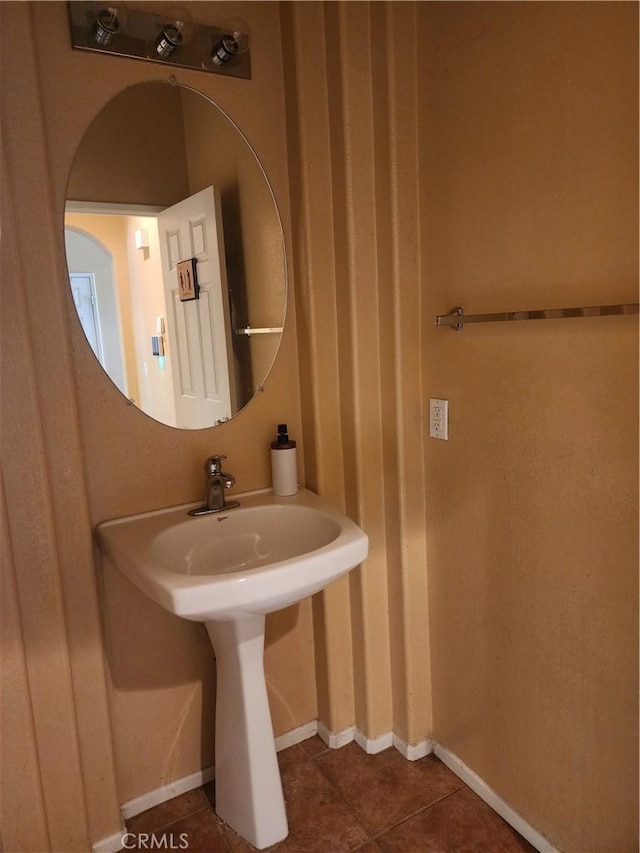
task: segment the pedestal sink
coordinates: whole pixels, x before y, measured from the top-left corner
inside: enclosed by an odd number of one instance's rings
[[[302,489],[295,497],[275,497],[270,491],[239,495],[240,507],[195,518],[185,514],[192,504],[104,522],[97,527],[97,539],[102,550],[126,577],[158,604],[180,617],[205,623],[216,654],[217,672],[216,726],[215,738],[216,812],[233,829],[260,850],[286,838],[288,829],[265,681],[263,663],[265,615],[319,591],[363,561],[368,551],[368,537],[348,518],[312,492]]]

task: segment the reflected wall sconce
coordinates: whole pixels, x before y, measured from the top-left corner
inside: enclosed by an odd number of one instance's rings
[[[148,229],[144,229],[140,228],[134,232],[134,240],[135,248],[138,249],[149,250],[149,234]]]
[[[179,19],[126,8],[122,5],[92,0],[72,0],[68,4],[72,48],[79,50],[107,54],[247,79],[251,79],[250,44],[251,33],[247,23],[237,18],[224,22],[220,28]]]

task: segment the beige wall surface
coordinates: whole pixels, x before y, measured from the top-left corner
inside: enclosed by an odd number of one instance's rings
[[[110,566],[101,564],[92,544],[92,527],[103,519],[198,499],[203,487],[202,463],[210,453],[225,453],[239,492],[270,485],[268,446],[277,423],[285,420],[301,445],[300,474],[304,479],[293,300],[289,302],[290,323],[282,344],[283,353],[257,399],[235,420],[213,430],[179,431],[154,423],[124,400],[96,364],[74,314],[64,265],[63,212],[67,179],[79,141],[91,121],[113,95],[135,82],[168,77],[169,71],[150,64],[74,52],[69,45],[66,3],[2,3],[2,29],[14,35],[3,47],[3,237],[3,360],[3,466],[12,557],[17,583],[15,602],[24,649],[13,654],[16,690],[9,695],[3,725],[16,718],[25,702],[23,669],[26,665],[33,725],[25,727],[3,766],[3,781],[18,776],[37,753],[41,789],[29,794],[32,779],[22,787],[35,809],[31,835],[40,850],[43,832],[52,851],[84,850],[120,828],[118,804],[212,763],[214,657],[200,627],[174,620],[134,592]],[[201,90],[221,105],[249,136],[271,182],[288,232],[288,190],[282,72],[278,58],[279,25],[277,4],[242,3],[242,13],[256,34],[253,47],[254,82],[177,70],[178,80]],[[308,603],[268,619],[267,677],[276,734],[316,718],[311,609]],[[8,850],[30,849],[15,797],[5,799],[4,842]],[[238,11],[235,3],[197,3],[197,19],[216,24]]]
[[[283,42],[294,46],[284,54],[288,120],[295,252],[294,257],[307,482],[355,517],[370,537],[370,552],[365,564],[314,601],[319,715],[334,732],[355,724],[369,740],[393,732],[408,745],[424,741],[431,733],[430,714],[424,477],[420,345],[420,303],[416,115],[416,57],[415,4],[355,3],[287,3],[282,6]]]
[[[433,317],[459,304],[479,312],[637,301],[637,8],[636,4],[439,3],[284,3],[283,38],[296,49],[285,55],[299,335],[306,460],[310,483],[351,510],[370,535],[371,553],[364,566],[315,605],[320,716],[338,730],[352,719],[372,739],[390,728],[410,743],[431,735],[459,756],[527,820],[561,849],[578,853],[637,849],[637,321],[634,317],[472,327],[460,335],[433,326]],[[430,396],[451,400],[451,437],[447,443],[429,439],[426,415]]]
[[[210,95],[247,134],[270,178],[284,223],[292,300],[282,349],[263,391],[233,422],[203,432],[172,431],[126,405],[95,364],[74,315],[63,258],[62,221],[66,179],[81,135],[107,100],[133,82],[159,78],[154,65],[75,53],[69,48],[65,3],[0,3],[8,44],[3,45],[3,316],[3,471],[7,524],[3,636],[9,644],[3,727],[14,725],[3,746],[3,785],[11,777],[35,816],[25,832],[15,796],[5,797],[3,821],[7,850],[82,850],[119,829],[118,804],[210,763],[215,670],[203,626],[174,619],[148,601],[94,553],[91,530],[99,520],[199,498],[204,457],[224,452],[241,491],[270,484],[268,445],[276,422],[286,420],[300,445],[301,477],[361,524],[371,539],[366,563],[308,603],[267,621],[266,670],[277,733],[318,717],[334,733],[355,725],[369,740],[393,732],[408,745],[434,738],[459,756],[531,824],[567,853],[628,853],[637,848],[637,321],[630,317],[472,326],[459,335],[433,327],[433,316],[461,303],[470,312],[637,301],[637,5],[628,3],[289,2],[240,4],[253,32],[252,83],[179,70],[178,79]],[[428,399],[435,396],[451,400],[450,441],[427,438]],[[239,11],[239,3],[193,3],[199,19],[217,22]]]
[[[101,103],[102,108],[80,138],[76,139],[77,152],[70,171],[66,198],[79,201],[119,203],[123,204],[171,206],[189,195],[189,179],[186,153],[180,88],[169,85],[148,87],[131,85],[137,80],[132,75],[121,91],[113,92],[110,99]],[[163,79],[164,75],[157,72],[151,79]]]
[[[561,850],[582,853],[637,850],[638,698],[638,327],[637,318],[586,319],[470,326],[459,334],[431,326],[433,316],[462,304],[469,313],[634,302],[638,299],[638,5],[621,3],[425,3],[418,6],[418,28],[421,38],[419,101],[421,228],[423,251],[425,396],[450,400],[450,441],[427,441],[427,516],[435,739],[453,751]]]

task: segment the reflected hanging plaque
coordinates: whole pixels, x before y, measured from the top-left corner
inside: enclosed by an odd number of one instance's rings
[[[194,300],[199,298],[199,291],[197,279],[196,264],[196,259],[195,258],[180,262],[176,266],[178,281],[178,285],[179,297],[181,301],[187,301]]]

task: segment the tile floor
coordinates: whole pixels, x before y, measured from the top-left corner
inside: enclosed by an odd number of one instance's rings
[[[329,750],[319,738],[315,737],[278,753],[290,831],[287,839],[267,849],[281,853],[461,853],[516,853],[535,850],[432,754],[414,762],[407,761],[393,747],[376,755],[368,755],[354,743],[337,750]],[[213,811],[214,787],[211,783],[151,809],[127,821],[126,850],[167,849],[170,844],[189,853],[250,853],[256,849],[219,820]]]

